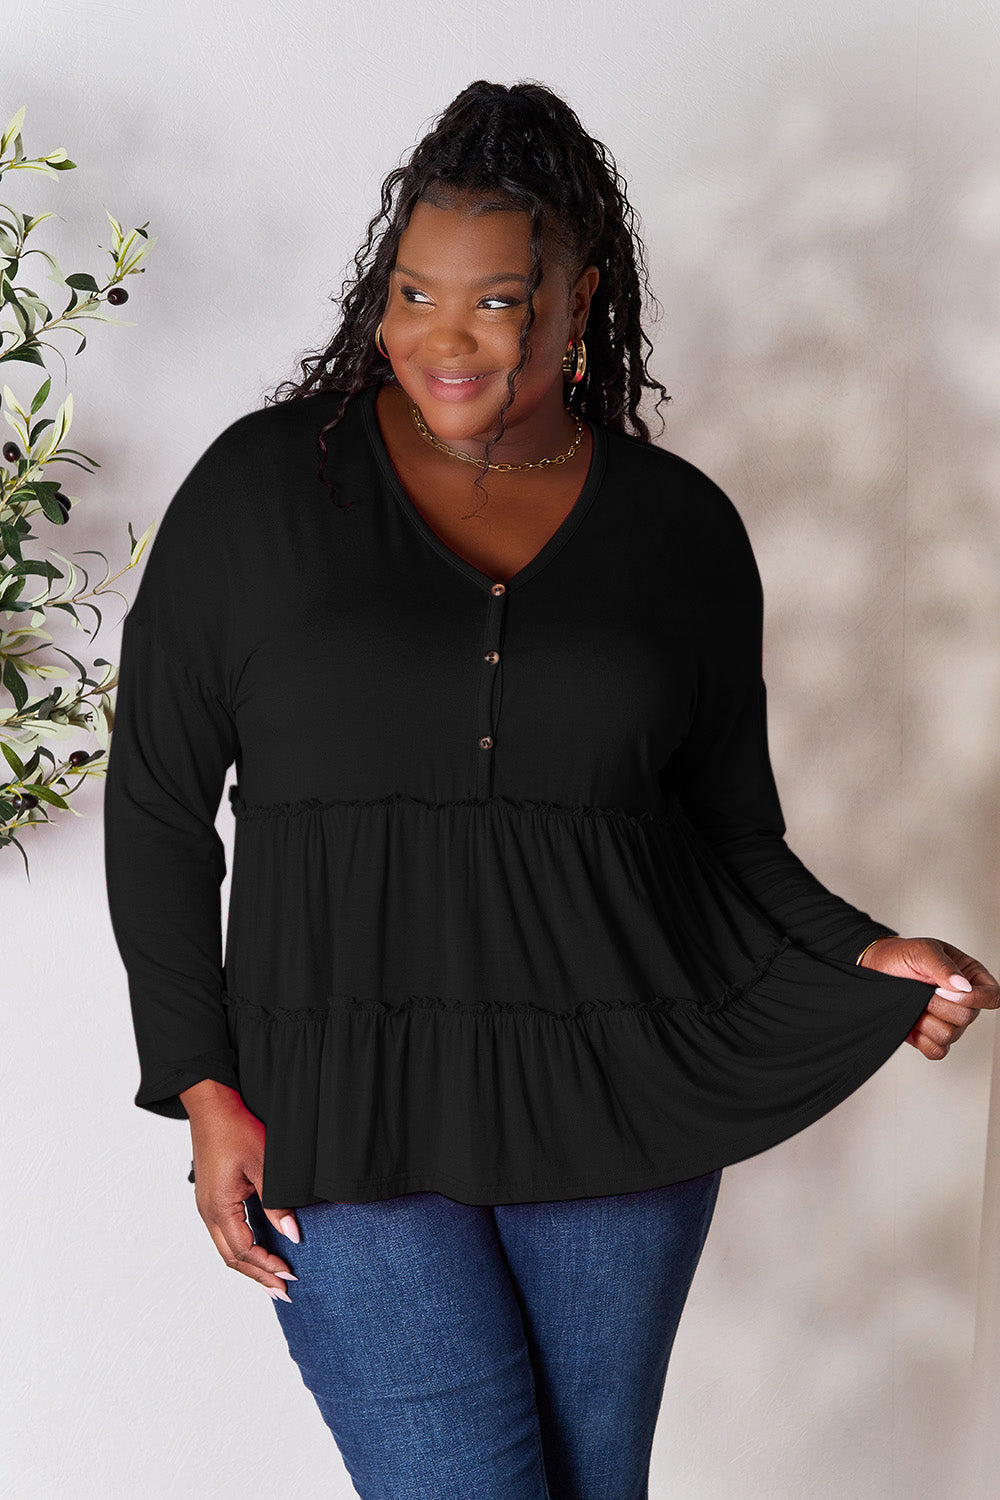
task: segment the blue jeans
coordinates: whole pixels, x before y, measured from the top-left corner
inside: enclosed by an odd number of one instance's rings
[[[302,1242],[293,1244],[271,1226],[255,1193],[245,1203],[255,1240],[281,1256],[299,1280],[287,1283],[291,1303],[273,1302],[290,1353],[334,1438],[361,1500],[646,1500],[652,1445],[671,1347],[715,1208],[722,1168],[669,1186],[613,1196],[471,1207],[435,1192],[418,1192],[367,1203],[318,1202],[296,1209]]]

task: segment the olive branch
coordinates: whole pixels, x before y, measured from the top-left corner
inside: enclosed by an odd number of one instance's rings
[[[0,689],[0,848],[14,843],[29,867],[17,830],[50,821],[53,807],[79,815],[70,800],[84,780],[106,775],[108,746],[114,720],[112,693],[119,679],[116,665],[98,656],[89,664],[55,644],[45,625],[47,611],[60,611],[93,640],[103,618],[98,600],[110,593],[126,598],[110,585],[138,563],[154,529],[152,525],[137,538],[129,522],[129,561],[114,575],[104,553],[87,548],[72,557],[98,556],[104,562],[104,576],[92,586],[87,569],[51,547],[43,558],[30,554],[30,545],[39,541],[32,528],[37,519],[62,527],[81,498],[64,492],[58,479],[48,477],[55,463],[69,464],[91,473],[102,465],[65,443],[73,418],[73,394],[68,392],[53,416],[41,414],[51,392],[51,376],[46,376],[25,409],[7,384],[2,385],[2,415],[16,437],[3,445],[0,472]],[[43,347],[61,351],[46,335],[67,330],[80,335],[79,355],[86,346],[83,319],[115,323],[103,308],[124,304],[130,294],[121,284],[128,275],[145,273],[140,263],[155,243],[146,236],[147,223],[125,234],[120,223],[105,209],[112,231],[112,271],[102,285],[88,272],[63,273],[54,255],[27,240],[51,212],[30,217],[0,202],[0,363],[45,366]],[[26,111],[22,106],[0,136],[0,174],[29,170],[52,176],[77,167],[62,148],[32,159],[24,156],[21,133]],[[49,267],[48,280],[69,291],[66,307],[55,315],[37,291],[19,281],[28,255],[40,255]],[[97,743],[91,748],[67,749],[82,730]],[[73,664],[71,669],[41,657],[43,651],[56,652]],[[81,608],[94,616],[93,632],[81,618]]]

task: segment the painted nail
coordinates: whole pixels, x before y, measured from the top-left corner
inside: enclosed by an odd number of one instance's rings
[[[293,1242],[298,1243],[300,1238],[297,1225],[294,1219],[291,1215],[286,1215],[279,1220],[279,1227],[282,1233]]]
[[[276,1275],[286,1280],[297,1281],[299,1278],[290,1272],[277,1272]]]
[[[973,987],[969,981],[964,976],[957,974],[950,975],[950,984],[961,991],[970,991]]]
[[[266,1289],[273,1300],[283,1300],[290,1303],[291,1299],[283,1289],[276,1289],[268,1287]]]

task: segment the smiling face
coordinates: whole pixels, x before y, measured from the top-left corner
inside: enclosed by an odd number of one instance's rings
[[[531,272],[531,217],[526,211],[503,209],[473,214],[471,200],[455,198],[449,207],[424,200],[417,203],[400,238],[382,322],[382,339],[400,387],[420,407],[429,430],[443,440],[478,458],[495,428],[500,410],[508,399],[507,376],[519,363],[519,333],[527,311],[526,284]],[[599,272],[590,266],[573,282],[562,261],[545,247],[542,260],[542,280],[534,295],[535,320],[528,335],[530,351],[524,368],[516,375],[515,400],[505,415],[505,437],[490,450],[494,461],[519,462],[550,450],[575,432],[575,422],[566,415],[562,362],[569,340],[582,334]]]

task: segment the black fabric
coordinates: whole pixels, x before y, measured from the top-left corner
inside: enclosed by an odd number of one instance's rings
[[[739,511],[710,477],[677,455],[594,425],[591,465],[576,504],[545,547],[502,588],[443,544],[404,492],[379,433],[373,387],[355,398],[326,441],[340,510],[317,475],[316,433],[335,412],[334,392],[256,410],[232,422],[194,465],[161,519],[124,632],[104,810],[110,917],[128,977],[141,1075],[136,1105],[184,1119],[179,1092],[205,1077],[232,1085],[267,1128],[262,1200],[271,1208],[436,1190],[472,1205],[612,1194],[666,1184],[744,1159],[782,1141],[832,1109],[890,1057],[924,1009],[935,986],[855,966],[863,947],[893,930],[827,889],[791,851],[768,755],[760,577]],[[214,823],[233,764],[234,856],[223,963],[221,893],[226,853]]]

